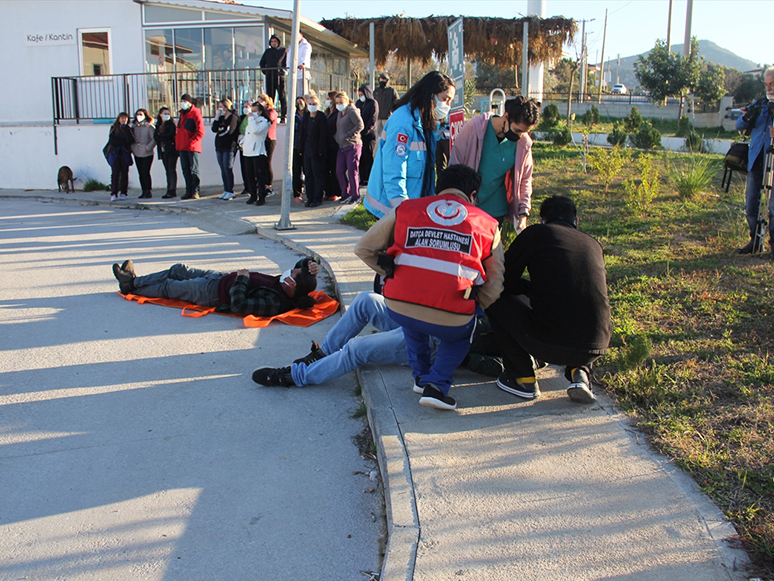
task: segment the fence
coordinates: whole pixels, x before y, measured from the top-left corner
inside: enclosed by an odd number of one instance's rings
[[[100,120],[114,120],[120,112],[132,113],[140,108],[147,109],[153,116],[162,105],[174,110],[181,96],[186,93],[195,98],[205,118],[213,118],[218,100],[227,97],[237,104],[248,99],[253,99],[264,90],[264,77],[259,69],[241,69],[158,73],[143,73],[94,76],[52,77],[53,118],[55,126],[63,121]],[[320,94],[333,90],[347,90],[352,94],[356,93],[355,82],[347,77],[320,71],[311,71],[310,88]],[[285,76],[287,83],[291,77]]]

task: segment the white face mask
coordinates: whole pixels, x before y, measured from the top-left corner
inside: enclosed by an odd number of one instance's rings
[[[167,113],[165,113],[161,115],[162,120],[165,121],[169,121],[171,117],[171,115]]]
[[[360,102],[364,102],[363,103],[366,101],[366,97],[364,96],[360,96],[359,98]]]
[[[287,278],[290,278],[291,280],[295,280],[292,278],[292,269],[288,269],[280,275],[280,282],[285,282]]]
[[[143,115],[137,115],[136,118],[137,122],[140,123],[144,121],[145,120],[145,116]]]
[[[309,105],[308,108],[309,112],[312,113],[316,113],[318,110],[318,106],[316,105]]]
[[[186,101],[182,101],[184,102],[181,102],[181,109],[186,110],[190,109],[192,104]]]
[[[326,99],[325,102],[325,108],[330,108],[332,104],[332,101],[330,99]]]
[[[252,110],[248,107],[244,107],[243,109],[243,113],[244,115],[248,115],[251,111]]]
[[[336,107],[337,110],[341,112],[343,112],[347,107],[347,105],[343,104],[337,104]]]
[[[435,101],[435,112],[434,114],[436,119],[441,120],[445,119],[449,113],[451,108],[449,104],[440,102],[438,99],[437,95],[434,97]]]

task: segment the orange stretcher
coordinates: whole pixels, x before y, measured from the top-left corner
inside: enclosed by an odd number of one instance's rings
[[[144,297],[139,295],[117,293],[123,298],[143,304],[147,303],[180,308],[182,316],[197,318],[213,313],[242,318],[245,326],[252,328],[265,328],[273,321],[279,321],[294,326],[307,327],[332,315],[338,310],[339,303],[322,291],[314,291],[309,294],[315,301],[315,305],[310,309],[295,309],[270,317],[258,317],[251,315],[244,316],[239,314],[217,312],[215,307],[207,307],[175,299],[157,298]]]

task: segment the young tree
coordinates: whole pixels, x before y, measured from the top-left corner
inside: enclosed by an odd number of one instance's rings
[[[708,104],[716,104],[726,93],[725,81],[726,77],[726,73],[724,67],[710,63],[702,63],[701,71],[697,82],[693,88],[693,91],[701,103]]]
[[[654,47],[647,56],[639,56],[634,66],[636,76],[641,85],[649,91],[654,102],[662,101],[669,97],[680,97],[680,113],[682,117],[684,97],[687,92],[696,85],[701,67],[698,42],[694,36],[691,40],[691,50],[687,57],[667,51],[666,44],[664,40],[657,40]]]

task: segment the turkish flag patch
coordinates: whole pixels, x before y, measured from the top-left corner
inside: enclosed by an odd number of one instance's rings
[[[409,140],[409,139],[408,135],[400,133],[398,133],[397,138],[397,142],[400,143],[407,144]]]

